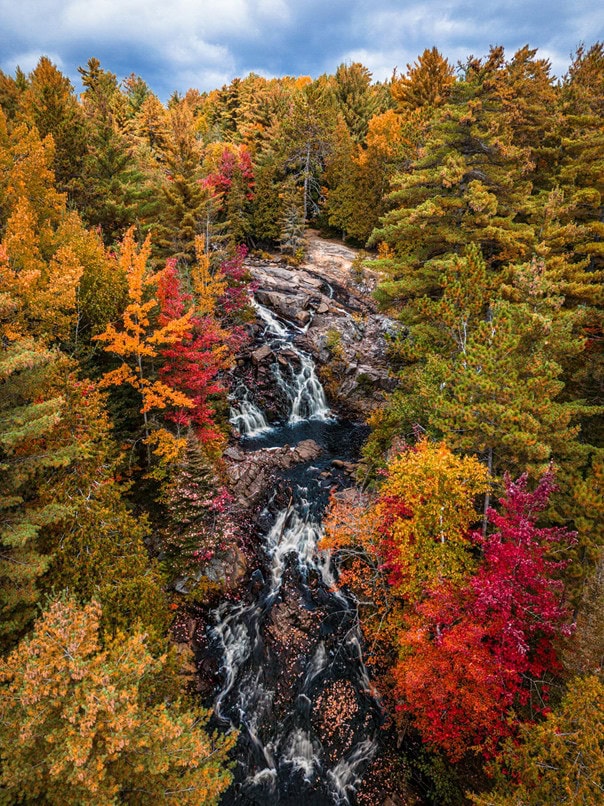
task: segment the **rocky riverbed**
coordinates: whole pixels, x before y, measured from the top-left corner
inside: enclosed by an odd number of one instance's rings
[[[294,344],[311,355],[316,363],[319,375],[330,399],[339,410],[351,417],[364,418],[383,401],[385,391],[392,390],[394,383],[389,374],[386,357],[388,341],[398,334],[401,328],[386,316],[378,313],[370,294],[377,281],[377,275],[369,269],[357,270],[353,265],[358,252],[339,243],[323,239],[312,231],[307,235],[308,249],[306,261],[299,266],[289,266],[278,258],[272,260],[248,259],[247,264],[257,285],[256,300],[291,326]],[[283,401],[276,397],[269,369],[275,358],[269,344],[255,344],[240,359],[239,371],[247,369],[248,381],[254,384],[258,398],[270,415],[277,418],[283,409]],[[293,357],[282,353],[278,360],[284,363]]]
[[[372,787],[383,768],[383,711],[373,692],[365,661],[355,602],[336,587],[331,559],[320,547],[322,517],[331,492],[351,486],[361,446],[368,430],[363,421],[391,386],[386,359],[388,340],[398,332],[393,323],[376,311],[368,292],[376,277],[353,270],[354,251],[310,233],[307,263],[293,268],[278,259],[247,261],[255,282],[254,305],[258,319],[249,326],[254,342],[239,356],[232,375],[231,416],[234,440],[224,453],[227,480],[239,522],[245,525],[248,552],[236,554],[237,570],[213,568],[213,576],[237,579],[236,586],[225,587],[223,599],[209,612],[202,608],[183,623],[183,635],[196,651],[199,695],[215,710],[215,728],[241,732],[236,751],[235,781],[222,802],[236,806],[383,804],[386,791]]]

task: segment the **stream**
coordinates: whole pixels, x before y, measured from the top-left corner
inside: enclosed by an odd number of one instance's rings
[[[276,356],[289,356],[288,360],[275,360],[271,368],[275,384],[288,401],[288,420],[271,424],[253,399],[252,390],[239,386],[231,402],[231,421],[241,434],[240,447],[246,451],[292,445],[311,438],[323,448],[318,458],[283,471],[258,520],[262,543],[262,565],[253,572],[248,597],[240,602],[223,602],[211,615],[209,637],[214,654],[220,658],[220,681],[214,701],[214,722],[223,730],[236,729],[241,733],[235,752],[234,783],[222,799],[223,804],[295,805],[355,804],[355,790],[377,750],[382,711],[374,696],[365,665],[355,603],[336,588],[329,555],[316,549],[322,534],[321,519],[333,484],[345,483],[332,461],[354,461],[368,429],[336,418],[330,410],[311,357],[297,348],[293,340],[298,328],[276,318],[266,307],[253,303],[264,326],[263,339]]]

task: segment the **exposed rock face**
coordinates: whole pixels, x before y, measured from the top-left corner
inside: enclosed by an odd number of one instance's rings
[[[307,234],[308,260],[299,267],[287,267],[275,261],[249,259],[248,265],[258,286],[255,296],[260,303],[291,324],[297,333],[295,340],[298,347],[313,355],[329,396],[339,409],[352,416],[365,416],[383,401],[384,392],[392,389],[395,383],[389,375],[386,358],[387,340],[401,330],[398,324],[377,312],[370,292],[377,283],[377,274],[364,268],[362,279],[351,268],[357,252],[337,242],[324,240],[311,231]],[[267,345],[250,353],[261,396],[264,376],[270,380],[270,364],[275,358]]]
[[[267,448],[248,453],[243,452],[236,447],[230,447],[225,451],[224,456],[227,461],[227,470],[230,480],[229,486],[239,506],[250,510],[260,503],[270,486],[270,480],[273,473],[279,470],[284,470],[298,463],[308,462],[318,457],[322,451],[321,447],[312,440],[303,440],[293,447],[287,446],[276,448]]]
[[[265,360],[272,356],[272,351],[269,345],[266,344],[256,350],[252,354],[252,361],[256,364],[261,364]]]

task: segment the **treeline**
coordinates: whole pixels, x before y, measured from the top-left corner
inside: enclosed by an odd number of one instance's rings
[[[404,770],[430,802],[495,804],[596,804],[602,799],[604,732],[602,669],[604,638],[597,614],[604,603],[602,580],[602,392],[603,166],[604,51],[600,45],[579,51],[565,79],[554,83],[547,63],[526,47],[508,61],[499,47],[482,60],[470,59],[456,73],[434,50],[427,52],[392,87],[398,131],[404,132],[404,156],[381,199],[380,220],[367,239],[379,252],[371,267],[382,271],[377,301],[405,326],[390,348],[391,365],[399,387],[372,420],[373,431],[365,450],[364,492],[333,498],[323,546],[338,553],[342,582],[359,597],[362,624],[379,687],[400,738]],[[330,220],[352,234],[358,233],[332,201],[354,195],[343,180],[326,196]],[[366,486],[377,469],[375,489]]]
[[[28,74],[0,75],[0,592],[2,603],[1,779],[8,802],[215,803],[228,784],[227,753],[232,743],[203,731],[206,716],[186,696],[185,662],[167,635],[179,602],[171,583],[202,601],[225,587],[209,581],[238,539],[219,460],[227,435],[227,370],[245,337],[249,280],[243,265],[245,250],[279,249],[290,262],[302,258],[307,223],[366,247],[371,267],[382,272],[377,301],[405,326],[391,344],[389,360],[398,388],[374,418],[365,456],[363,493],[333,502],[325,544],[338,552],[343,582],[362,599],[361,618],[383,698],[406,741],[400,763],[431,803],[462,802],[464,789],[489,790],[484,764],[497,758],[495,789],[479,803],[595,803],[601,791],[603,637],[597,613],[602,604],[602,243],[604,48],[579,48],[565,78],[556,82],[536,52],[525,47],[508,60],[500,47],[454,68],[433,48],[388,83],[375,83],[362,64],[341,65],[332,77],[265,79],[253,74],[207,94],[191,90],[164,103],[134,74],[121,82],[93,58],[81,69],[81,96],[46,57]]]

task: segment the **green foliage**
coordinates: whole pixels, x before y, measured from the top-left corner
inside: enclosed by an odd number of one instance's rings
[[[56,177],[58,189],[67,192],[71,200],[79,199],[78,191],[84,170],[84,165],[89,133],[81,107],[78,103],[71,83],[46,56],[43,56],[28,77],[26,90],[20,95],[17,117],[27,121],[35,126],[41,138],[51,134],[55,148],[52,167]]]
[[[48,591],[68,590],[79,602],[98,601],[102,608],[101,627],[106,638],[130,631],[135,624],[146,633],[151,648],[161,645],[170,622],[165,594],[162,587],[163,580],[155,563],[149,559],[144,541],[151,534],[145,517],[134,517],[125,503],[125,491],[110,478],[106,478],[92,488],[90,495],[78,501],[61,529],[53,538],[46,541],[48,548],[52,548],[52,561],[41,586]]]
[[[419,320],[398,348],[404,360],[416,363],[403,371],[403,383],[382,423],[407,431],[417,421],[445,440],[455,449],[481,456],[496,476],[504,467],[515,472],[528,470],[537,475],[552,457],[570,457],[578,430],[574,423],[582,409],[562,397],[564,386],[562,363],[581,353],[585,342],[575,331],[575,317],[562,310],[562,298],[554,293],[545,267],[538,262],[512,267],[499,291],[506,299],[493,295],[492,284],[480,252],[471,246],[466,257],[445,262],[441,278],[442,294],[437,301],[422,296],[415,305]]]
[[[367,134],[369,122],[379,109],[380,98],[375,89],[371,85],[371,73],[364,65],[356,62],[348,65],[344,64],[339,65],[334,76],[334,91],[337,104],[352,138],[356,143],[363,143]]]
[[[283,203],[279,183],[278,169],[275,159],[270,156],[263,159],[256,169],[255,193],[252,205],[252,231],[254,236],[260,243],[267,244],[276,243],[279,239],[281,232],[280,225],[283,215]]]
[[[342,344],[342,337],[340,331],[334,328],[330,328],[326,333],[325,342],[325,347],[333,358],[341,358],[343,349]]]
[[[164,485],[161,498],[166,510],[168,526],[163,529],[161,535],[161,550],[162,562],[171,582],[178,580],[197,601],[202,601],[221,587],[216,578],[212,578],[211,564],[222,557],[235,538],[224,511],[231,498],[220,481],[214,465],[191,433],[188,438],[186,451],[180,463],[172,469],[171,478]]]
[[[475,507],[476,497],[488,491],[487,471],[474,457],[456,457],[445,444],[432,444],[424,440],[415,447],[404,451],[389,463],[387,477],[380,489],[376,512],[382,524],[380,531],[382,535],[385,567],[390,575],[389,581],[397,595],[408,601],[416,601],[445,581],[455,585],[465,578],[474,565],[470,529],[478,517]]]
[[[283,203],[283,211],[280,223],[279,244],[281,252],[288,254],[295,258],[298,256],[303,257],[305,243],[304,238],[305,227],[304,208],[300,201],[300,196],[297,190],[294,186],[290,185],[287,189]]]
[[[529,113],[518,122],[515,116],[517,97],[511,105],[507,97],[507,87],[514,64],[506,65],[501,48],[494,48],[485,62],[473,62],[468,65],[465,77],[453,85],[448,102],[434,113],[419,159],[415,160],[409,172],[396,176],[394,189],[389,197],[391,208],[371,237],[371,243],[385,242],[393,252],[380,265],[392,276],[382,287],[384,298],[391,301],[400,299],[410,316],[414,315],[413,303],[418,297],[439,295],[443,259],[452,254],[460,254],[469,242],[479,245],[489,267],[498,270],[505,262],[527,260],[534,244],[534,233],[524,220],[523,212],[531,187],[532,154],[521,136],[529,125]],[[518,86],[519,97],[538,92],[534,79]]]
[[[412,767],[420,777],[422,794],[426,797],[429,803],[441,806],[461,806],[465,803],[464,788],[459,772],[441,756],[422,747],[417,752],[411,760]]]
[[[77,439],[61,433],[60,423],[65,413],[65,399],[50,382],[55,366],[60,361],[58,354],[39,348],[32,340],[20,340],[0,350],[0,382],[2,389],[0,400],[0,542],[2,549],[0,565],[0,591],[2,611],[1,630],[2,644],[6,646],[22,633],[33,617],[38,597],[38,581],[47,568],[49,558],[41,552],[38,539],[40,530],[61,522],[69,511],[68,501],[48,496],[52,478],[62,473],[74,462],[78,449]]]

